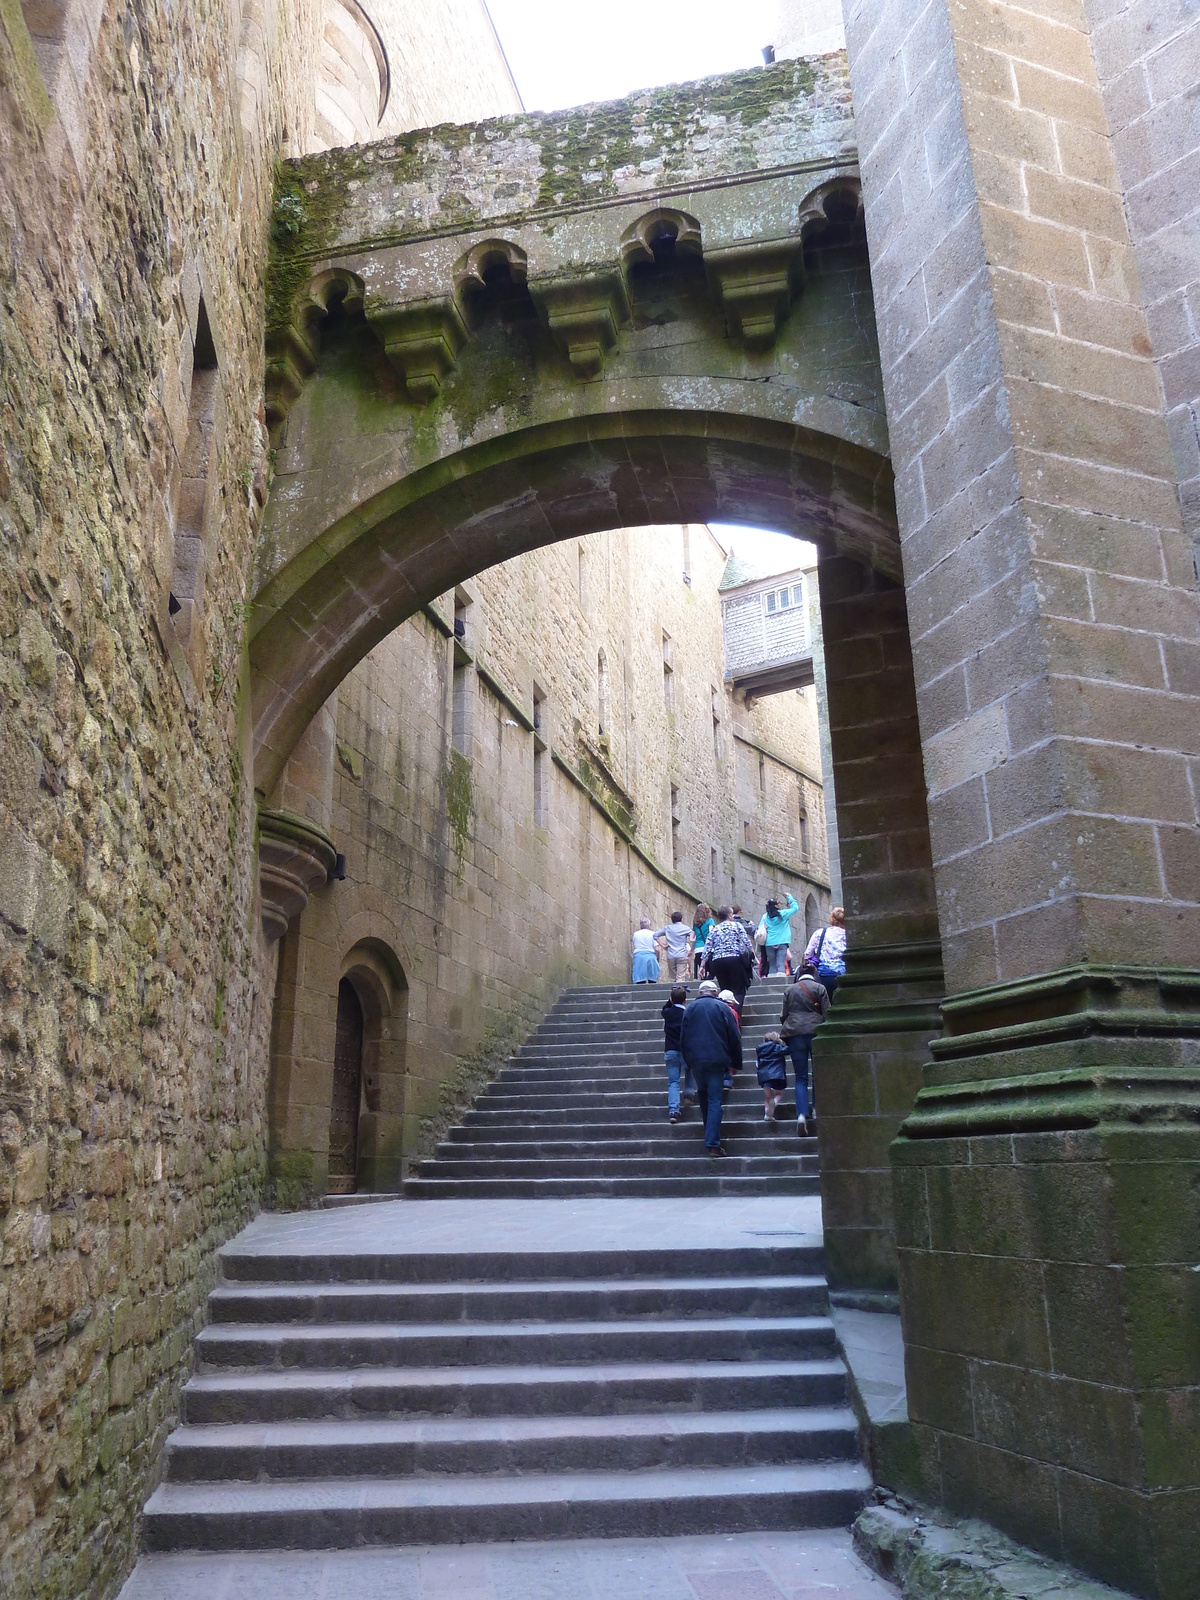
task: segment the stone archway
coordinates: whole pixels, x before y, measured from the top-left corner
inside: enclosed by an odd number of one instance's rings
[[[487,566],[540,545],[617,526],[739,518],[798,533],[899,579],[901,566],[845,64],[833,57],[634,98],[604,110],[506,118],[470,129],[434,131],[287,163],[276,206],[274,271],[268,302],[268,402],[277,468],[260,546],[250,632],[256,787],[265,799],[308,721],[357,661],[420,605]]]

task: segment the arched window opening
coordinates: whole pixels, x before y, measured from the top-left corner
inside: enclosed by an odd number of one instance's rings
[[[802,791],[798,811],[798,830],[800,850],[802,858],[807,860],[809,853],[809,824],[807,811],[805,806]]]
[[[179,482],[175,507],[173,560],[168,609],[196,682],[202,678],[203,654],[202,623],[208,561],[219,519],[216,434],[221,378],[205,301],[200,297],[188,395],[187,431],[179,464]]]
[[[820,913],[818,903],[814,895],[810,893],[806,898],[804,909],[805,933],[805,947],[820,926]]]

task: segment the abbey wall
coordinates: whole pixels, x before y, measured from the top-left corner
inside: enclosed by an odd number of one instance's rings
[[[441,597],[374,649],[338,690],[327,827],[346,860],[346,878],[318,891],[286,937],[281,963],[272,1066],[271,1178],[275,1200],[292,1203],[326,1191],[339,981],[348,974],[370,1013],[373,997],[383,1016],[379,1068],[366,1067],[355,1182],[362,1188],[394,1189],[404,1164],[426,1153],[445,1119],[505,1058],[534,1015],[566,983],[627,981],[631,932],[644,915],[659,928],[677,908],[690,925],[696,901],[740,900],[756,921],[769,894],[793,892],[801,908],[795,939],[830,907],[815,689],[746,701],[723,682],[721,619],[717,590],[727,555],[700,524],[602,533],[515,558]]]
[[[262,406],[264,280],[276,153],[313,147],[324,8],[305,0],[262,0],[170,10],[66,0],[59,6],[6,5],[0,13],[0,226],[4,264],[0,295],[0,672],[0,971],[4,990],[0,1101],[0,1524],[0,1590],[11,1596],[107,1595],[129,1568],[139,1510],[161,1451],[220,1244],[258,1209],[266,1161],[266,1070],[277,952],[263,940],[256,900],[255,816],[241,664],[253,550],[270,474]],[[400,94],[432,121],[445,114],[419,57],[408,63]],[[442,60],[453,58],[464,19],[447,8]],[[477,113],[514,103],[505,73],[493,101],[473,100]]]

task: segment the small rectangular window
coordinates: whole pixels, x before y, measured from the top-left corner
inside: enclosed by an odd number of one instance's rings
[[[762,752],[759,752],[758,763],[758,772],[760,793],[765,794],[766,790],[766,768],[765,757]]]
[[[678,871],[682,858],[682,822],[680,806],[680,790],[675,784],[670,787],[672,869]]]
[[[802,585],[797,585],[793,587],[793,603],[797,606],[802,606],[804,597]]]
[[[766,595],[766,609],[769,614],[773,614],[776,609],[776,594],[772,591]]]
[[[670,636],[664,632],[662,638],[663,664],[663,682],[664,704],[667,713],[673,713],[675,709],[674,696],[673,644]]]

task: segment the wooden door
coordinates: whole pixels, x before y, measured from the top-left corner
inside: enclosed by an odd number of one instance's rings
[[[334,1068],[329,1138],[329,1169],[328,1192],[332,1194],[353,1193],[356,1186],[357,1127],[360,1107],[363,1036],[363,1014],[361,1004],[351,982],[344,978],[339,986]]]

